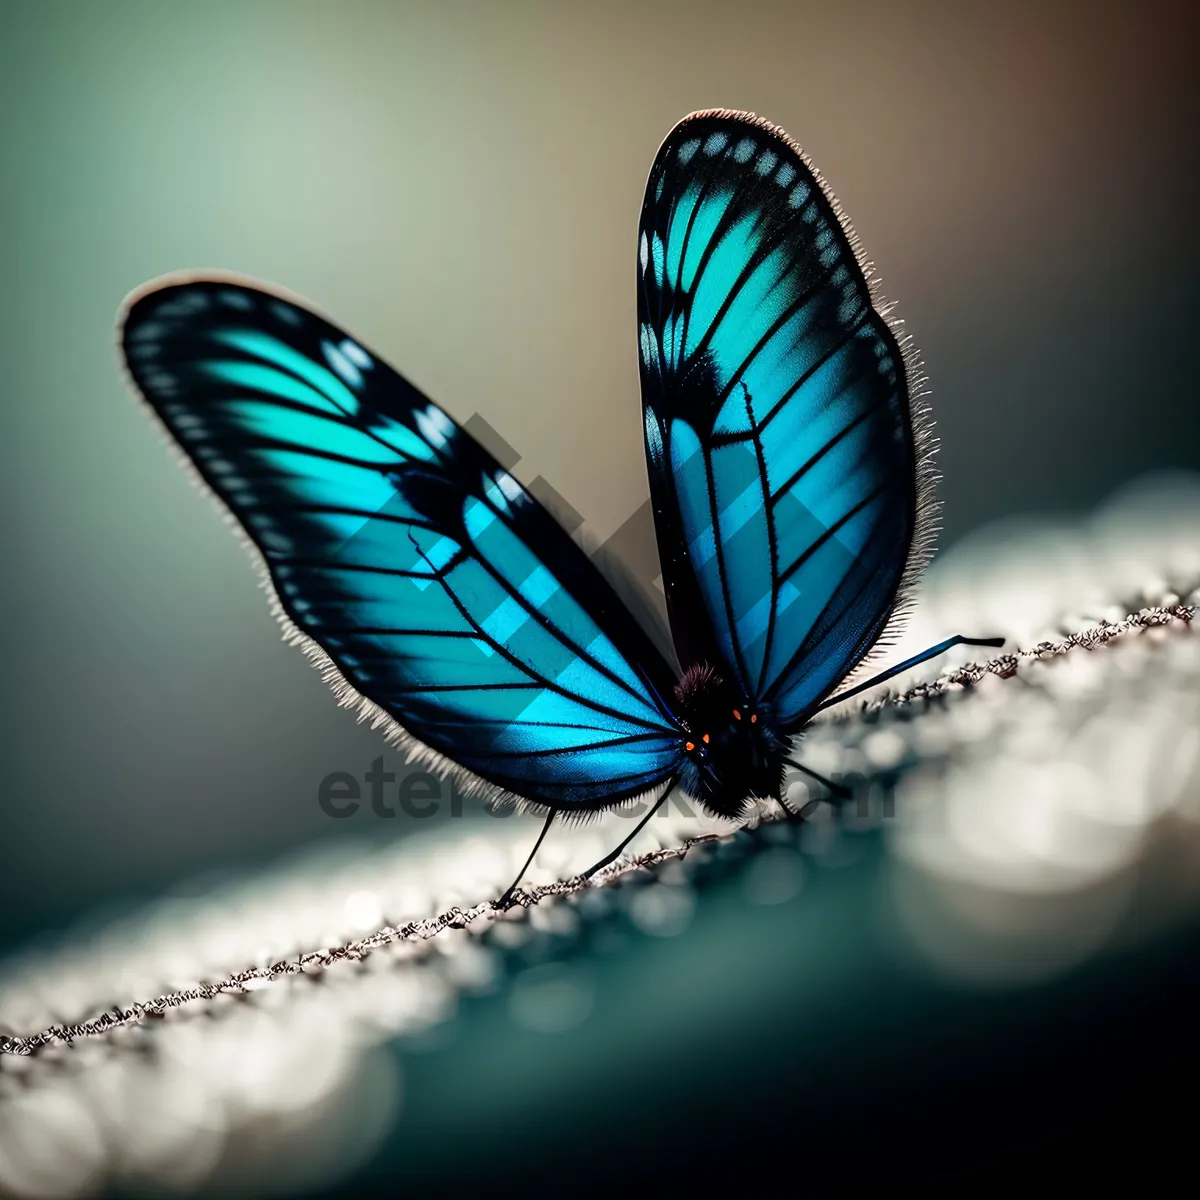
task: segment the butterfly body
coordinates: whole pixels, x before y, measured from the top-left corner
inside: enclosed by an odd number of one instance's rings
[[[781,796],[790,745],[816,711],[847,690],[892,635],[931,544],[928,425],[916,400],[917,360],[882,314],[852,234],[813,168],[783,132],[751,115],[715,110],[685,118],[663,142],[648,180],[638,236],[638,337],[648,475],[672,637],[683,674],[678,676],[585,552],[501,464],[415,386],[300,299],[233,276],[183,276],[154,282],[127,302],[121,344],[131,381],[200,478],[244,531],[270,586],[286,633],[314,658],[340,697],[414,753],[491,797],[555,814],[583,816],[648,796],[659,805],[676,784],[717,816],[739,817],[752,797]]]
[[[778,734],[771,710],[760,708],[744,697],[710,664],[700,663],[685,671],[676,688],[677,710],[686,734],[679,773],[682,789],[716,816],[732,819],[742,816],[751,798],[779,797],[789,739]]]

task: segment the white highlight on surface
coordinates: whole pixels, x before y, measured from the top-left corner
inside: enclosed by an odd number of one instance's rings
[[[346,918],[352,928],[365,932],[376,928],[383,923],[383,911],[378,896],[372,892],[360,890],[352,893],[347,897],[344,907]]]

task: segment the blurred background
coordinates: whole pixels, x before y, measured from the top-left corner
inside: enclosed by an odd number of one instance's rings
[[[298,291],[402,371],[462,422],[477,413],[519,453],[518,477],[544,476],[602,542],[645,500],[634,334],[635,230],[646,174],[662,137],[688,111],[717,105],[752,110],[783,126],[807,150],[845,207],[927,363],[939,436],[946,548],[1033,513],[1071,519],[1147,471],[1200,470],[1200,413],[1194,385],[1194,278],[1199,259],[1194,16],[1188,4],[688,4],[90,3],[25,2],[0,10],[0,139],[4,160],[0,353],[7,370],[0,424],[6,650],[2,735],[6,773],[0,875],[0,954],[54,944],[65,929],[82,936],[167,891],[193,896],[298,851],[373,852],[440,823],[370,813],[332,821],[316,803],[320,780],[336,770],[362,777],[379,754],[399,774],[403,762],[341,710],[300,654],[282,644],[245,553],[124,390],[113,333],[122,297],[151,277],[180,268],[233,269]],[[1068,1109],[1087,1091],[1098,1043],[1081,1040],[1056,1063],[1048,1040],[1026,1079],[1013,1076],[1013,1053],[1059,1016],[1087,1010],[1096,986],[1086,968],[1020,1000],[923,984],[916,967],[882,967],[860,943],[853,873],[771,918],[823,912],[833,971],[818,1001],[792,963],[764,958],[774,998],[757,1014],[740,1006],[671,1034],[669,985],[650,943],[595,993],[595,1010],[644,1054],[635,1073],[602,1082],[611,1040],[579,1020],[570,1079],[552,1070],[546,1041],[485,1004],[449,1045],[429,1045],[407,1065],[392,1150],[425,1146],[422,1170],[447,1170],[459,1151],[453,1113],[474,1092],[499,1108],[510,1090],[527,1090],[521,1123],[559,1113],[542,1141],[474,1133],[482,1159],[515,1176],[531,1154],[588,1171],[590,1134],[623,1111],[637,1123],[695,1096],[700,1110],[662,1117],[661,1135],[632,1136],[629,1171],[662,1161],[686,1117],[731,1147],[763,1121],[804,1182],[806,1138],[786,1108],[799,1076],[828,1088],[826,1126],[846,1134],[908,1114],[883,1140],[889,1160],[923,1138],[905,1079],[937,1080],[969,1046],[995,1039],[1008,1072],[995,1087],[1042,1094],[1038,1120],[1063,1130],[1066,1157],[1083,1127],[1049,1104],[1050,1081],[1075,1073]],[[1200,994],[1192,934],[1149,963],[1130,958],[1116,976],[1142,979],[1098,1011],[1096,1039],[1141,1020],[1171,1031],[1154,1005],[1171,991],[1180,1006]],[[1163,1072],[1186,1051],[1165,1035],[1163,1046],[1117,1044],[1108,1069]],[[761,1021],[781,1034],[770,1055],[737,1066],[741,1021]],[[977,1167],[997,1146],[964,1121],[950,1138]],[[721,976],[721,908],[692,952]],[[789,995],[828,1035],[818,1053],[790,1020]],[[943,1043],[906,1051],[911,1028],[942,1030]],[[357,1182],[388,1176],[382,1151]],[[489,821],[468,801],[466,827]],[[761,925],[764,947],[787,935]]]

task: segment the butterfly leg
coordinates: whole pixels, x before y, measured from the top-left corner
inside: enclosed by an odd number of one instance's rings
[[[812,778],[825,787],[830,793],[829,799],[832,803],[839,804],[852,797],[852,790],[821,775],[793,759],[787,757],[786,762],[795,769]],[[789,817],[799,817],[803,813],[793,813],[782,794],[779,798],[782,807]]]
[[[589,878],[597,872],[615,861],[643,828],[658,809],[662,806],[671,790],[671,785],[668,785],[660,797],[632,831],[613,851],[582,874],[582,878]]]
[[[819,706],[816,711],[820,711],[872,687],[943,653],[956,645],[966,645],[996,647],[1004,646],[1004,638],[989,638],[979,639],[956,635],[886,670],[866,681],[827,700]]]
[[[513,893],[532,863],[545,837],[556,814],[557,809],[550,809],[541,831],[528,857],[512,883],[506,890],[500,899],[495,902],[494,907],[500,909],[505,909],[509,907]]]

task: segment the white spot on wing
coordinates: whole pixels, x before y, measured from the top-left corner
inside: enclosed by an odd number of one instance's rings
[[[663,457],[663,445],[656,415],[648,404],[645,409],[644,418],[646,445],[648,455],[656,467],[662,463]]]
[[[340,349],[347,359],[363,370],[370,369],[374,364],[370,356],[365,350],[347,337],[341,342]]]
[[[655,280],[659,287],[663,286],[665,265],[665,249],[661,236],[656,232],[653,237],[652,254]]]
[[[507,499],[496,482],[485,473],[483,477],[484,491],[489,501],[500,511],[507,512],[509,507]]]
[[[362,387],[364,381],[361,373],[358,368],[344,353],[339,347],[335,346],[327,340],[322,339],[321,348],[328,364],[347,384],[357,389]]]
[[[647,368],[660,369],[660,363],[657,343],[652,326],[647,323],[642,323],[640,327],[640,343],[642,354],[642,359]]]
[[[506,472],[502,471],[497,473],[496,480],[501,491],[506,498],[511,501],[515,500],[523,495],[523,489],[516,479]]]
[[[734,152],[734,159],[739,163],[744,163],[748,161],[753,154],[757,144],[750,138],[743,138],[736,146]]]
[[[431,405],[426,411],[414,411],[414,421],[421,435],[429,445],[436,449],[442,449],[448,442],[448,432],[443,430],[442,425],[435,419],[435,415],[445,421],[445,416]]]

